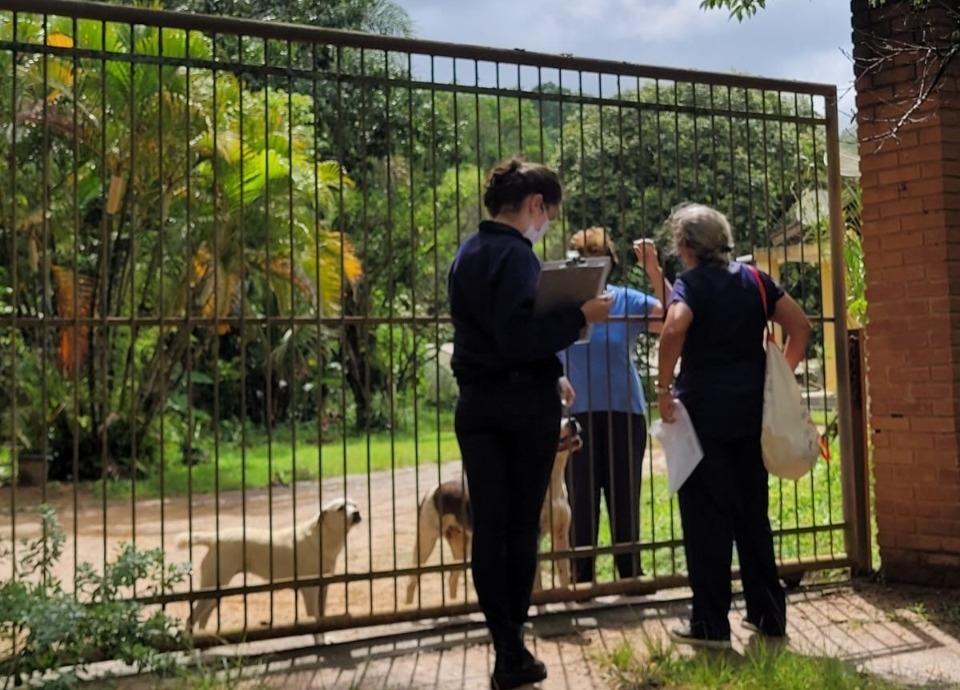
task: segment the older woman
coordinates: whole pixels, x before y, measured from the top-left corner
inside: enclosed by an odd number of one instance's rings
[[[634,246],[635,257],[644,269],[656,297],[626,286],[607,285],[607,292],[614,298],[610,313],[614,322],[593,326],[590,342],[573,344],[564,354],[567,375],[577,394],[570,410],[581,424],[584,445],[568,465],[573,527],[573,545],[579,547],[597,544],[601,492],[605,498],[615,544],[635,544],[639,539],[641,470],[646,443],[646,401],[635,361],[637,339],[643,332],[660,330],[665,292],[669,287],[663,276],[655,246],[649,241],[638,241]],[[586,257],[610,256],[615,266],[618,260],[616,249],[608,231],[602,227],[592,227],[574,232],[568,247]],[[617,553],[615,560],[620,578],[640,576],[639,553]],[[577,583],[594,580],[594,560],[591,555],[574,558],[574,573]]]
[[[781,325],[787,337],[785,355],[790,365],[795,368],[804,356],[811,328],[800,306],[764,273],[730,260],[733,244],[730,226],[723,213],[702,204],[686,204],[674,210],[667,222],[675,249],[686,269],[674,284],[660,340],[658,400],[663,421],[674,421],[674,398],[679,399],[688,411],[704,452],[703,460],[678,491],[688,571],[694,598],[689,625],[671,633],[676,641],[705,647],[729,647],[732,545],[736,542],[746,604],[744,627],[766,636],[783,637],[786,630],[785,597],[778,578],[768,511],[768,478],[762,459],[760,444],[765,366],[763,339],[768,318]],[[767,310],[765,314],[758,283],[762,281],[767,297]],[[673,371],[682,354],[680,374],[674,385]]]

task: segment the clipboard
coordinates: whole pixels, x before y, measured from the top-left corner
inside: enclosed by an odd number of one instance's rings
[[[581,257],[577,256],[560,261],[552,261],[542,262],[534,306],[534,315],[542,314],[573,305],[577,306],[601,294],[604,290],[612,265],[610,257]],[[587,324],[581,332],[577,343],[589,342],[593,325]]]

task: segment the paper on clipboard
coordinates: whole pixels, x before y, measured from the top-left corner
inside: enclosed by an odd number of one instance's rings
[[[667,424],[658,418],[651,426],[651,435],[659,441],[664,449],[668,473],[669,494],[675,494],[693,472],[703,458],[702,448],[688,413],[680,400],[674,402],[674,422]]]
[[[534,314],[548,313],[557,309],[574,305],[578,306],[602,293],[605,288],[612,263],[609,257],[578,257],[560,261],[548,261],[542,263],[534,307]],[[581,332],[577,342],[586,342],[590,340],[591,327],[589,323]]]

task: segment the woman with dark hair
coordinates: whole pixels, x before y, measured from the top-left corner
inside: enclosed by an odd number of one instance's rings
[[[532,310],[541,266],[532,248],[558,214],[563,192],[557,174],[543,166],[511,158],[490,171],[483,200],[491,219],[481,222],[478,231],[462,243],[451,268],[448,283],[454,342],[452,366],[460,391],[455,413],[455,429],[467,478],[473,518],[472,567],[475,588],[497,653],[491,686],[501,690],[544,680],[547,668],[524,647],[523,635],[537,563],[539,518],[556,450],[561,412],[561,395],[570,403],[574,391],[561,379],[562,367],[556,354],[574,342],[584,325],[606,319],[612,301],[606,295],[547,314],[535,315]]]

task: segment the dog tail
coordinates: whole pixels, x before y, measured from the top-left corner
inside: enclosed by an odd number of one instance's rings
[[[191,546],[211,546],[216,543],[216,534],[212,532],[194,532],[192,535],[188,533],[182,533],[178,536],[176,541],[178,548],[185,549]]]

